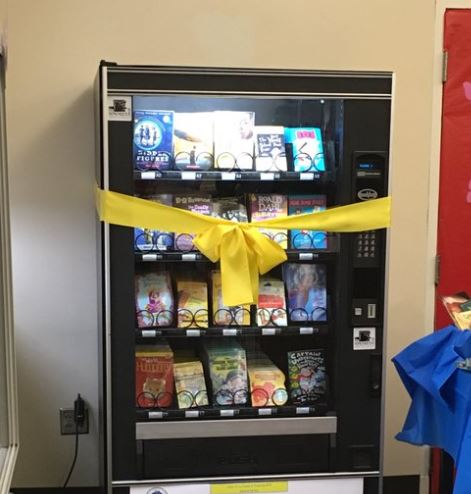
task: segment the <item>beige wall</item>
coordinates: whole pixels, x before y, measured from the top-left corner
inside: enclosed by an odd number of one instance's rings
[[[61,437],[58,431],[58,407],[69,405],[79,391],[92,406],[91,436],[82,436],[80,459],[72,481],[77,485],[96,485],[98,476],[97,420],[96,279],[95,231],[92,188],[94,179],[94,132],[92,84],[100,59],[133,64],[164,64],[325,69],[391,70],[397,74],[394,118],[392,188],[394,198],[389,280],[388,357],[429,329],[430,318],[425,311],[427,290],[426,229],[430,151],[434,2],[430,0],[362,0],[308,1],[194,0],[133,2],[122,0],[17,0],[10,2],[9,25],[9,62],[7,93],[16,312],[22,444],[14,486],[54,486],[62,483],[73,452],[73,439]],[[395,442],[392,435],[399,430],[409,402],[397,378],[388,365],[386,429],[386,474],[418,474],[421,463],[421,450]]]

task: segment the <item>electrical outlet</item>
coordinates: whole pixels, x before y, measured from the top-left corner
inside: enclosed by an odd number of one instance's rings
[[[76,426],[74,419],[74,408],[60,408],[60,423],[61,435],[75,435],[77,431]],[[85,415],[83,423],[78,427],[78,434],[89,434],[89,419],[88,408],[85,408]]]

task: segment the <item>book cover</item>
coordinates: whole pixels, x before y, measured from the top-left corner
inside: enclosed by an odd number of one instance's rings
[[[288,203],[287,196],[278,194],[249,194],[249,202],[251,222],[255,222],[262,221],[279,217],[284,217],[288,215]],[[288,243],[288,231],[281,229],[274,229],[260,228],[259,231],[280,245],[282,248],[287,249]]]
[[[288,352],[288,360],[289,380],[290,396],[292,403],[296,405],[311,404],[321,401],[326,401],[327,385],[325,361],[324,350],[306,350],[292,351]]]
[[[299,250],[308,249],[327,249],[327,237],[326,232],[310,230],[290,230],[290,242],[291,248]],[[288,214],[289,216],[316,212],[326,210],[326,195],[301,195],[299,196],[288,196]]]
[[[156,345],[150,346],[137,346],[135,355],[136,371],[136,405],[141,408],[162,407],[168,407],[172,404],[173,400],[174,377],[173,376],[173,354],[171,348],[163,342]]]
[[[230,169],[249,170],[253,169],[254,143],[254,132],[255,112],[227,111],[216,111],[214,114],[214,145],[215,167],[221,169]]]
[[[248,400],[248,388],[246,352],[235,340],[225,338],[224,341],[210,341],[205,344],[205,357],[209,372],[213,402],[214,405],[245,405]]]
[[[211,273],[212,289],[212,298],[213,324],[216,326],[245,326],[250,325],[250,305],[233,306],[231,307],[224,305],[222,294],[222,283],[220,271],[214,271]]]
[[[214,140],[213,127],[213,112],[195,112],[193,113],[175,113],[174,118],[174,159],[176,168],[182,170],[209,170],[213,165]]]
[[[326,265],[316,264],[286,263],[283,268],[288,300],[288,310],[291,321],[327,321],[327,315]]]
[[[202,281],[186,280],[177,280],[177,287],[178,309],[178,328],[208,328],[208,302],[207,283]]]
[[[459,292],[452,295],[442,296],[441,298],[443,303],[455,326],[460,329],[471,329],[471,309],[470,311],[471,300],[469,296],[466,292]]]
[[[134,168],[138,170],[151,170],[156,169],[165,170],[170,168],[173,151],[173,128],[174,112],[170,111],[152,110],[145,111],[134,111],[134,118],[133,143]]]
[[[221,198],[214,199],[213,206],[213,216],[231,221],[238,222],[248,222],[247,209],[245,205],[243,197],[223,197]]]
[[[202,363],[198,360],[193,359],[186,361],[174,362],[174,376],[178,407],[183,409],[208,405],[208,395],[206,389],[205,378]]]
[[[261,171],[287,171],[287,161],[285,149],[284,132],[284,127],[280,126],[255,126],[255,158],[256,170]]]
[[[143,228],[134,228],[134,242],[135,250],[141,252],[164,251],[172,249],[174,242],[174,234],[170,232],[159,231]],[[173,202],[171,194],[157,194],[159,195],[146,196],[142,198],[166,205],[171,206]]]
[[[282,406],[287,402],[288,398],[285,382],[285,375],[273,362],[269,360],[267,356],[263,354],[258,354],[248,357],[247,363],[252,406],[256,407],[271,406]]]
[[[174,315],[174,300],[170,276],[168,272],[158,272],[156,273],[137,274],[135,277],[135,298],[137,322],[139,328],[158,326],[168,326],[173,323]]]
[[[285,294],[285,289],[283,281],[277,279],[266,277],[260,277],[259,286],[259,291],[257,309],[257,326],[287,326],[287,316]]]
[[[295,172],[317,171],[321,172],[325,171],[325,166],[324,153],[321,129],[316,127],[294,127],[294,128],[284,128],[285,143],[292,149],[293,168]]]
[[[213,210],[212,205],[212,200],[211,196],[202,194],[200,195],[179,195],[177,194],[173,196],[173,203],[174,207],[183,209],[205,215],[211,215]],[[196,250],[196,248],[193,244],[193,240],[195,235],[190,232],[182,234],[175,234],[174,239],[174,246],[175,250],[184,252],[187,251]]]

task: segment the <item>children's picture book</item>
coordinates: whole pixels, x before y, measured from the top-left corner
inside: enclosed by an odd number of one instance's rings
[[[255,158],[256,170],[264,172],[269,171],[287,171],[287,162],[284,137],[284,127],[280,126],[255,126]]]
[[[288,201],[287,196],[278,194],[249,194],[249,203],[251,222],[255,222],[267,220],[280,217],[286,217],[288,214]],[[280,245],[282,248],[287,249],[288,243],[288,231],[285,229],[274,229],[260,228],[259,231]]]
[[[257,309],[257,326],[287,326],[287,316],[284,284],[281,280],[269,277],[260,277],[259,284],[259,289]]]
[[[224,305],[222,295],[222,288],[221,271],[214,271],[211,273],[212,295],[213,325],[217,326],[245,326],[250,325],[250,305],[232,306],[231,307]]]
[[[282,371],[263,353],[259,353],[254,355],[248,356],[247,362],[252,406],[256,407],[273,406],[282,406],[287,402],[288,398],[285,382],[286,377]]]
[[[141,252],[164,251],[172,249],[174,244],[174,234],[171,232],[166,232],[142,228],[134,228],[134,242],[135,250]],[[158,195],[147,196],[142,198],[166,205],[172,206],[172,194],[156,194]]]
[[[290,230],[290,242],[291,248],[299,250],[308,249],[327,249],[327,237],[326,232],[310,230]],[[326,210],[326,195],[310,195],[288,196],[288,212],[289,216],[316,212]]]
[[[193,407],[198,407],[208,405],[208,396],[206,388],[205,379],[203,368],[201,361],[195,359],[191,359],[186,361],[179,361],[174,363],[174,370],[175,386],[178,406],[181,410]]]
[[[174,300],[170,276],[168,272],[163,271],[135,275],[135,298],[137,322],[139,328],[158,326],[168,326],[172,324],[174,319]]]
[[[212,200],[211,196],[202,194],[198,195],[181,195],[177,194],[173,196],[173,206],[179,208],[205,215],[211,215],[213,210],[212,205]],[[190,232],[186,233],[180,234],[175,234],[174,239],[174,246],[175,250],[184,252],[187,251],[196,250],[196,248],[193,244],[194,234]]]
[[[247,368],[246,355],[245,351],[236,340],[225,338],[221,340],[212,340],[205,342],[204,350],[205,360],[209,375],[211,384],[212,401],[214,405],[245,405],[248,401],[248,391]]]
[[[249,170],[253,169],[254,145],[254,134],[255,112],[231,111],[216,111],[214,114],[214,145],[215,167],[221,169],[230,169]]]
[[[288,352],[288,361],[289,379],[290,397],[293,404],[296,405],[310,404],[326,400],[327,388],[327,383],[324,350],[312,349],[314,350],[301,350]]]
[[[297,172],[305,172],[309,171],[314,172],[316,171],[321,172],[325,171],[325,165],[324,152],[321,129],[317,127],[296,127],[292,128],[288,127],[284,129],[285,144],[291,148],[293,163],[293,170]]]
[[[193,113],[175,113],[174,118],[174,160],[176,168],[182,170],[209,170],[213,165],[214,139],[213,128],[213,112],[195,112]]]
[[[173,130],[174,112],[170,111],[154,110],[148,110],[146,111],[134,111],[134,118],[133,143],[134,168],[138,170],[151,170],[156,169],[165,170],[170,168],[171,164],[171,158],[173,154]]]
[[[283,267],[288,299],[288,310],[291,321],[327,321],[327,315],[326,265],[319,264],[287,263]]]
[[[203,281],[187,280],[177,280],[178,315],[178,328],[208,328],[208,300],[207,283]]]
[[[173,372],[173,353],[170,347],[164,341],[151,346],[137,346],[135,355],[136,369],[136,405],[141,408],[168,407],[172,404],[173,400],[174,379]]]
[[[214,199],[213,206],[213,216],[235,222],[248,222],[247,209],[244,203],[244,197],[222,197],[220,198]]]
[[[471,300],[469,296],[466,292],[459,292],[452,295],[442,296],[441,298],[443,303],[455,326],[460,329],[471,329]]]

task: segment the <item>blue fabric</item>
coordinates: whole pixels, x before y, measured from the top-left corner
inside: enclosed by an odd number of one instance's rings
[[[453,494],[471,494],[471,373],[457,368],[457,363],[465,358],[471,357],[471,330],[462,331],[451,325],[413,343],[398,354],[393,360],[397,370],[412,400],[409,412],[402,430],[395,438],[416,445],[428,445],[442,448],[454,458],[457,471]]]

